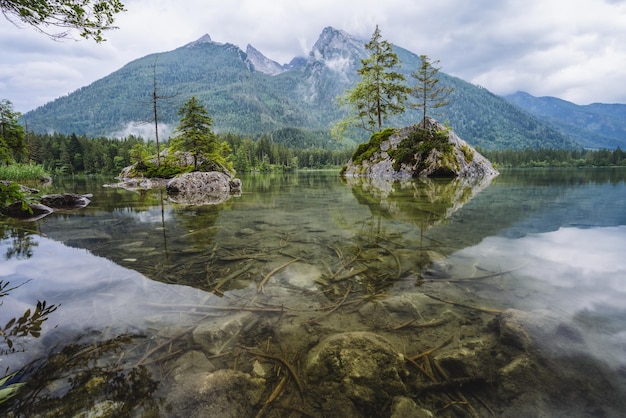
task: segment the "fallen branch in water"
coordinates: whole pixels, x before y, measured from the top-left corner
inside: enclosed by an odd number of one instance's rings
[[[246,264],[243,268],[232,273],[218,282],[213,289],[214,292],[218,292],[226,283],[246,272],[252,267],[252,264]]]
[[[434,327],[438,326],[443,325],[450,321],[450,318],[445,318],[437,320],[433,320],[425,323],[421,323],[413,324],[418,319],[416,318],[411,320],[392,328],[394,330],[399,330],[409,326],[413,327],[422,328]]]
[[[277,308],[269,308],[250,306],[238,306],[216,305],[202,305],[184,304],[176,305],[164,304],[146,303],[145,306],[161,308],[182,309],[184,308],[189,309],[206,309],[228,311],[240,311],[263,312],[275,312],[282,313],[287,309],[283,307]]]
[[[265,284],[268,282],[271,277],[279,271],[288,266],[289,265],[301,260],[300,258],[295,258],[277,267],[271,271],[266,275],[264,277],[258,285],[257,287],[257,291],[259,292],[263,292]]]
[[[485,378],[479,377],[463,377],[459,378],[454,378],[447,380],[439,382],[435,382],[427,383],[420,385],[417,390],[420,392],[444,391],[461,389],[464,385],[481,384],[487,383]]]
[[[448,300],[443,299],[435,296],[424,293],[424,295],[441,302],[457,306],[471,309],[476,310],[482,312],[494,314],[498,314],[502,313],[502,310],[487,308],[485,308],[477,307],[456,302]]]
[[[351,259],[347,262],[341,265],[329,278],[334,281],[337,280],[343,280],[348,277],[343,277],[340,279],[338,279],[339,274],[344,270],[355,262],[359,257],[361,253],[361,250],[359,249],[356,255]]]
[[[481,276],[467,277],[447,279],[442,279],[442,281],[451,282],[455,282],[474,281],[501,276],[515,271],[524,267],[528,264],[524,262],[524,264],[504,271],[491,273],[486,275]]]
[[[366,269],[368,268],[362,268],[358,269],[352,270],[340,276],[336,275],[332,279],[333,283],[334,283],[345,280],[360,274],[368,270]]]
[[[262,408],[257,412],[256,418],[260,418],[264,416],[269,406],[279,397],[282,392],[285,385],[288,379],[289,375],[285,374],[264,404]]]
[[[293,366],[289,362],[282,358],[278,356],[264,353],[245,347],[244,348],[251,354],[260,357],[272,360],[280,363],[287,369],[294,380],[295,381],[299,391],[302,395],[304,392],[304,385],[302,381],[298,376]]]
[[[382,245],[377,243],[377,246],[382,249],[388,253],[394,258],[397,268],[397,270],[395,278],[397,281],[401,276],[402,272],[401,263],[397,254],[390,249]]]
[[[321,315],[306,322],[309,323],[316,322],[321,319],[331,314],[344,304],[350,293],[352,289],[352,284],[350,283],[342,299],[328,311]]]
[[[451,343],[454,337],[454,335],[452,335],[449,337],[443,342],[437,346],[409,358],[410,359],[414,361],[420,358],[427,356]]]

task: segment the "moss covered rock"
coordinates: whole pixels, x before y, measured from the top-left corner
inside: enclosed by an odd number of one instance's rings
[[[409,178],[414,177],[492,177],[498,175],[492,164],[472,147],[446,127],[433,119],[427,118],[425,122],[397,130],[389,129],[373,134],[369,143],[360,145],[342,172],[346,176]]]

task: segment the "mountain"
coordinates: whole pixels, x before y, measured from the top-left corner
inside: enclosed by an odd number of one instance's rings
[[[344,110],[337,107],[336,98],[357,81],[362,58],[367,56],[365,42],[341,30],[328,27],[323,30],[307,57],[295,57],[289,64],[280,65],[249,45],[244,52],[234,44],[214,42],[208,34],[173,51],[151,54],[133,61],[107,76],[66,96],[59,98],[23,115],[28,128],[36,132],[52,132],[84,134],[90,136],[122,136],[138,126],[153,123],[153,96],[156,88],[158,115],[162,131],[172,130],[178,123],[178,109],[190,96],[195,95],[213,118],[215,131],[238,133],[254,136],[286,128],[297,128],[324,133],[319,138],[329,138],[328,132],[335,122],[344,116]],[[450,105],[443,108],[441,115],[433,115],[443,122],[447,120],[456,133],[472,145],[489,149],[539,147],[568,148],[578,146],[572,140],[485,89],[440,72],[441,84],[454,86]],[[394,49],[402,63],[402,71],[410,84],[415,81],[409,75],[420,67],[420,57],[412,52],[394,45]],[[408,109],[406,113],[388,121],[387,126],[405,126],[421,121],[420,109]],[[364,130],[352,139],[362,143],[370,137]]]
[[[626,104],[604,104],[596,103],[588,105],[579,105],[554,97],[536,97],[524,92],[518,92],[510,95],[504,96],[506,100],[523,110],[535,116],[587,148],[601,148],[614,149],[618,147],[626,150]]]
[[[282,73],[288,69],[284,66],[266,57],[259,51],[250,45],[248,43],[246,50],[247,60],[253,65],[255,70],[270,75],[276,75]]]

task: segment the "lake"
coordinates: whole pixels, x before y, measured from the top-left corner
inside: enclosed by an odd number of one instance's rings
[[[35,222],[0,222],[0,377],[16,372],[3,386],[16,390],[13,398],[0,406],[10,416],[269,416],[318,417],[403,416],[625,416],[624,394],[626,376],[626,169],[506,169],[495,179],[476,183],[446,179],[391,181],[342,180],[334,170],[241,176],[243,193],[217,205],[187,206],[170,202],[164,190],[131,191],[113,187],[113,177],[59,177],[42,191],[92,194],[90,206],[76,211],[55,213]]]

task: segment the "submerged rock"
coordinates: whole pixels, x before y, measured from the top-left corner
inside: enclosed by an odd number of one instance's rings
[[[308,355],[305,368],[309,381],[315,384],[320,392],[318,396],[334,406],[343,402],[352,403],[356,409],[372,412],[378,407],[389,403],[394,397],[407,395],[407,389],[403,380],[409,374],[403,358],[388,340],[376,334],[368,332],[348,332],[333,335],[321,341]]]
[[[417,177],[465,177],[472,178],[493,177],[499,174],[488,160],[448,128],[431,118],[427,118],[425,123],[410,126],[394,131],[388,130],[374,134],[368,144],[362,144],[347,165],[344,171],[345,177],[359,177],[376,178],[385,177],[401,179]]]
[[[430,418],[434,417],[433,413],[425,409],[418,407],[414,401],[411,398],[398,396],[398,397],[394,398],[391,408],[391,418]]]
[[[254,416],[258,405],[265,389],[265,379],[255,378],[248,374],[243,372],[226,369],[210,373],[198,373],[188,376],[179,382],[168,395],[167,402],[172,411],[167,415],[173,417],[195,418],[206,417],[237,418]]]
[[[499,316],[499,328],[501,340],[505,343],[527,351],[539,350],[564,352],[581,351],[585,348],[585,342],[581,331],[575,325],[547,310],[539,310],[527,312],[515,309],[508,309]]]
[[[241,312],[222,318],[212,318],[203,322],[193,329],[192,335],[194,343],[210,355],[218,355],[231,349],[237,342],[237,338],[243,329],[247,329],[253,327],[258,320],[251,312]]]

